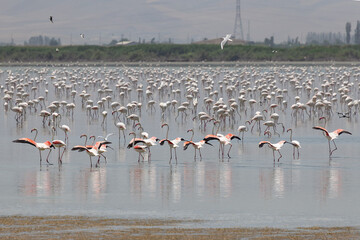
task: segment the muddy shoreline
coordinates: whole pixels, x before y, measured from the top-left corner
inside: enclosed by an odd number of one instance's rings
[[[239,239],[243,238],[248,239],[360,239],[360,227],[316,227],[291,229],[271,228],[192,228],[181,226],[201,222],[200,220],[154,219],[126,219],[108,218],[77,216],[2,216],[0,219],[0,238],[3,239]]]

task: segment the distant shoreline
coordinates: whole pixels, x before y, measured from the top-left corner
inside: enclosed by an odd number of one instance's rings
[[[119,63],[123,62],[138,63],[151,62],[180,63],[189,63],[196,62],[208,64],[212,62],[219,63],[241,63],[282,62],[302,62],[306,63],[311,62],[360,62],[360,45],[354,45],[311,46],[302,46],[287,48],[262,46],[260,45],[228,45],[221,51],[220,45],[214,44],[138,44],[140,45],[122,46],[93,46],[89,45],[69,46],[4,46],[0,47],[0,63],[4,64],[9,63],[25,63],[29,62],[56,63],[84,63],[88,62],[97,63]]]
[[[204,239],[208,240],[215,239],[238,239],[242,238],[269,239],[358,239],[360,236],[360,229],[357,227],[316,227],[289,229],[273,228],[196,228],[181,226],[183,224],[190,224],[198,221],[196,220],[156,219],[124,219],[76,216],[2,216],[0,219],[0,234],[1,238],[12,239],[95,239]]]

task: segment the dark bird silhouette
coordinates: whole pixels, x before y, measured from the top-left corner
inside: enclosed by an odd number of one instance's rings
[[[53,17],[51,15],[49,18],[52,23],[53,23]]]
[[[339,118],[350,118],[350,112],[343,113],[339,112],[337,112]]]

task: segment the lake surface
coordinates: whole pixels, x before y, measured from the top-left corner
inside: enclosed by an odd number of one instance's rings
[[[313,86],[320,89],[325,80],[333,78],[337,83],[338,90],[345,81],[352,83],[348,95],[359,100],[358,83],[360,69],[356,66],[293,66],[253,65],[231,66],[193,66],[119,67],[1,67],[0,81],[3,88],[1,96],[5,95],[6,81],[20,79],[14,86],[15,95],[20,82],[38,81],[36,92],[29,91],[31,100],[47,94],[45,101],[47,107],[53,100],[72,102],[72,97],[63,90],[55,91],[54,83],[62,81],[78,92],[74,100],[76,107],[73,117],[60,108],[58,112],[62,114],[61,124],[70,126],[68,149],[65,153],[61,167],[57,163],[58,149],[53,150],[49,160],[53,165],[39,164],[39,152],[32,145],[11,143],[13,139],[35,136],[30,132],[34,127],[40,131],[36,141],[51,140],[51,128],[43,124],[39,106],[37,112],[27,110],[26,118],[19,123],[14,120],[15,113],[0,106],[0,150],[2,154],[0,171],[1,215],[78,215],[129,218],[180,218],[209,220],[197,225],[213,227],[251,227],[356,226],[360,226],[360,209],[356,206],[360,195],[359,121],[357,113],[350,118],[339,118],[335,112],[347,112],[340,102],[340,93],[335,97],[339,99],[333,110],[334,114],[328,119],[326,128],[332,130],[342,128],[350,131],[352,135],[342,134],[336,141],[338,149],[329,160],[328,143],[321,132],[311,129],[316,125],[323,126],[324,122],[318,120],[320,114],[292,116],[290,107],[295,101],[294,96],[300,96],[300,101],[305,103],[309,100],[306,91],[293,88],[290,82],[281,80],[298,78],[300,83],[313,78]],[[288,103],[287,109],[275,109],[286,129],[291,127],[294,134],[293,138],[301,142],[300,159],[293,159],[291,145],[285,145],[281,151],[283,158],[274,163],[272,150],[266,147],[258,148],[258,142],[264,140],[275,142],[284,139],[289,141],[289,134],[277,128],[281,136],[274,135],[270,139],[256,130],[246,132],[243,141],[232,140],[231,158],[218,158],[219,143],[212,142],[213,146],[205,146],[202,151],[203,159],[194,161],[194,150],[191,146],[185,151],[181,147],[177,149],[178,163],[169,163],[169,146],[156,146],[151,148],[151,161],[138,162],[138,154],[132,149],[127,149],[122,137],[120,141],[107,101],[103,110],[109,111],[106,124],[102,126],[101,110],[98,117],[90,118],[81,103],[80,92],[86,88],[94,103],[109,95],[113,97],[110,102],[121,101],[117,81],[130,82],[131,93],[123,99],[125,105],[132,101],[143,102],[140,121],[146,132],[161,139],[166,136],[166,128],[160,128],[163,122],[169,122],[169,138],[182,137],[188,140],[192,135],[186,131],[192,127],[195,131],[194,140],[198,141],[211,132],[213,124],[209,122],[206,130],[199,129],[200,121],[191,119],[196,115],[189,110],[186,118],[181,115],[175,120],[177,113],[170,108],[162,119],[159,103],[176,98],[179,103],[187,101],[184,86],[189,78],[195,79],[199,88],[199,105],[196,112],[204,111],[205,86],[201,85],[201,78],[213,78],[214,88],[219,90],[218,97],[213,96],[214,101],[223,96],[225,104],[229,97],[220,82],[230,76],[238,80],[249,79],[250,86],[238,86],[233,96],[237,101],[240,89],[256,86],[255,80],[269,77],[274,79],[274,86],[289,89],[284,98]],[[111,132],[116,133],[109,137],[113,149],[107,150],[107,164],[102,158],[100,167],[91,167],[87,153],[70,151],[71,146],[84,144],[84,139],[79,138],[81,134],[103,136]],[[171,93],[170,86],[165,92],[153,91],[156,111],[147,110],[145,91],[151,79],[161,82],[174,82],[174,89],[181,89],[181,97]],[[261,111],[276,102],[275,98],[267,103],[257,103],[252,111],[247,103],[247,113],[240,111],[241,119],[236,115],[236,123],[220,127],[220,132],[238,134],[237,127],[253,116],[255,111]],[[98,91],[106,84],[113,92],[99,97]],[[125,141],[131,141],[132,122],[128,122]],[[136,90],[141,83],[144,90],[140,99]],[[58,128],[57,138],[64,140],[64,132]],[[254,99],[259,99],[259,94],[254,94]],[[44,159],[48,152],[43,152]]]

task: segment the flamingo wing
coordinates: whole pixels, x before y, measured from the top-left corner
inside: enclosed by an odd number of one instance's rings
[[[15,143],[26,143],[31,145],[35,147],[37,147],[37,143],[33,140],[28,138],[22,138],[18,139],[12,141]]]
[[[139,143],[144,143],[145,145],[145,143],[144,139],[139,138],[135,138],[135,141],[134,139],[130,141],[130,142],[127,147],[129,149]]]
[[[350,133],[350,132],[343,129],[338,129],[333,132],[335,132],[339,135],[343,134],[344,133],[352,135],[352,133]]]
[[[205,140],[207,142],[213,140],[215,140],[220,141],[218,136],[210,134],[208,135],[206,135],[203,140]]]
[[[312,128],[316,130],[320,130],[324,132],[325,132],[326,135],[329,136],[329,132],[324,128],[319,126],[315,126]]]
[[[190,141],[186,141],[185,143],[184,141],[183,150],[186,150],[190,144],[194,145],[194,142]]]
[[[272,144],[270,142],[266,141],[263,141],[259,142],[259,148],[261,148],[266,144]]]
[[[127,148],[129,148],[129,149],[136,145],[137,144],[143,142],[141,143],[145,143],[144,140],[145,139],[139,138],[134,138],[136,139],[131,139],[131,140],[128,145]]]
[[[76,150],[80,152],[82,152],[88,150],[88,146],[83,146],[78,145],[74,146],[71,150],[74,151],[76,151]]]
[[[230,140],[236,139],[241,140],[241,138],[237,136],[234,135],[230,137]]]
[[[111,144],[112,142],[107,141],[103,141],[99,143],[98,149],[100,149],[102,146],[103,145]]]
[[[159,144],[162,146],[165,142],[169,142],[167,143],[173,145],[173,144],[170,140],[166,139],[162,139],[163,140],[160,140]]]

